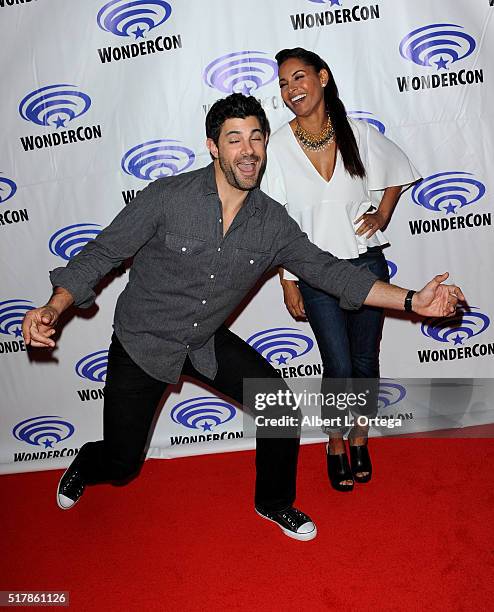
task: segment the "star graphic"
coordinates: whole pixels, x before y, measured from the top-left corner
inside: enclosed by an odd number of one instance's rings
[[[13,332],[15,337],[20,337],[22,336],[22,332],[20,327],[17,327]]]
[[[144,38],[144,36],[145,30],[141,28],[139,26],[132,32],[135,36],[136,41],[139,38]]]
[[[434,62],[437,66],[437,70],[442,69],[448,70],[447,64],[447,60],[443,60],[445,59],[441,56],[439,60],[435,62]]]
[[[331,3],[330,6],[335,6],[333,5],[341,6],[341,0],[330,0]]]
[[[204,431],[211,431],[212,429],[212,424],[208,423],[210,422],[205,422],[202,426]]]
[[[49,440],[45,440],[44,443],[45,448],[52,448],[53,442],[54,441]]]
[[[244,84],[241,93],[242,93],[247,96],[249,96],[251,91],[251,87],[249,87],[245,82]]]
[[[288,357],[282,355],[276,359],[279,365],[284,364],[288,363],[287,362]]]
[[[55,123],[57,129],[60,127],[65,127],[65,119],[62,119],[59,114],[56,119],[54,123]]]
[[[453,338],[454,344],[455,346],[463,343],[463,337],[462,337],[458,334]]]
[[[455,213],[457,206],[454,205],[450,202],[446,208],[445,207],[446,214]]]

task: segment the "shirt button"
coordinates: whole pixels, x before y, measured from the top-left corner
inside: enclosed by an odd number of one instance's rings
[[[217,251],[220,252],[221,251],[221,247],[218,247]]]
[[[202,304],[206,304],[207,301],[204,299],[202,300]]]
[[[194,325],[192,326],[197,327],[198,325],[198,323],[196,322],[192,324]]]
[[[222,221],[222,218],[218,219],[219,223],[223,222]]]
[[[212,279],[214,279],[214,274],[211,274],[210,277]]]
[[[249,263],[252,264],[254,263],[254,260],[252,259],[251,258]]]
[[[189,349],[190,347],[189,343],[188,345],[187,343],[186,348]]]
[[[188,249],[186,247],[182,247],[181,250],[183,252],[184,252]]]

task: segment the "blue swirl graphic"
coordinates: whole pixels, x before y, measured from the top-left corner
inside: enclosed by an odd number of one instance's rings
[[[444,211],[447,213],[454,213],[458,207],[462,208],[479,200],[485,194],[486,188],[481,182],[473,178],[473,174],[467,172],[453,171],[434,174],[425,178],[414,186],[412,190],[412,198],[415,203],[429,210],[437,212]]]
[[[288,361],[301,356],[307,353],[313,348],[314,342],[311,338],[302,333],[297,328],[271,328],[257,333],[248,338],[247,342],[270,363],[276,361],[278,365],[286,364]]]
[[[236,410],[232,405],[218,398],[209,396],[202,396],[186,400],[176,405],[172,410],[170,415],[173,421],[186,427],[193,429],[200,429],[207,431],[234,418]]]
[[[97,18],[97,24],[103,30],[125,38],[134,34],[135,39],[144,38],[146,33],[161,25],[170,17],[172,10],[171,5],[164,0],[135,0],[131,1],[121,0],[113,0],[103,6],[98,13]]]
[[[383,123],[374,117],[372,113],[365,111],[357,110],[349,111],[347,114],[349,117],[355,120],[360,120],[364,121],[368,123],[379,130],[383,135],[385,132],[385,127]]]
[[[57,416],[38,416],[23,421],[17,424],[12,431],[15,438],[19,440],[35,446],[42,446],[49,448],[58,443],[72,436],[75,430],[74,426],[70,423]]]
[[[398,270],[398,269],[397,265],[393,262],[389,260],[386,260],[386,262],[388,266],[389,279],[392,279],[396,274]]]
[[[42,126],[65,127],[65,123],[69,122],[85,113],[91,107],[91,100],[88,95],[75,89],[78,86],[67,84],[56,84],[41,88],[30,93],[24,97],[19,106],[19,112],[22,118],[26,120]]]
[[[53,234],[49,241],[49,249],[51,253],[60,257],[67,261],[79,253],[86,244],[95,238],[101,231],[101,226],[97,224],[85,223],[71,225],[63,228]]]
[[[406,395],[406,389],[401,385],[390,379],[381,379],[379,383],[378,402],[378,409],[381,410],[385,409],[400,402]]]
[[[432,24],[417,29],[406,35],[400,43],[399,50],[402,57],[424,67],[432,67],[436,66],[437,70],[441,69],[448,70],[450,62],[452,64],[463,59],[472,53],[476,47],[476,43],[473,37],[463,31],[463,27],[458,25],[445,23],[447,24]]]
[[[338,6],[342,6],[341,1],[343,0],[309,0],[310,2],[322,4],[325,3],[330,3],[330,5],[331,7],[335,5]]]
[[[204,81],[210,88],[215,88],[224,93],[241,93],[248,95],[276,79],[278,70],[276,62],[266,57],[267,53],[259,51],[239,51],[222,56],[216,59],[205,68],[203,76]]]
[[[480,310],[476,307],[470,307],[467,309],[458,309],[456,313],[451,317],[445,318],[428,318],[423,321],[421,325],[421,330],[424,335],[439,342],[446,343],[452,342],[455,345],[462,345],[464,340],[467,340],[484,332],[490,326],[490,318],[485,314],[481,312],[473,312]]]
[[[17,190],[17,186],[14,181],[5,177],[0,177],[0,204],[5,202],[14,196]]]
[[[195,154],[190,148],[179,145],[179,140],[161,139],[146,142],[138,145],[129,150],[122,159],[121,163],[121,167],[126,174],[132,175],[140,179],[150,181],[165,176],[171,176],[185,171],[195,162]]]
[[[105,382],[108,363],[108,350],[100,350],[84,357],[78,361],[75,367],[75,370],[78,376],[88,379],[95,382]]]
[[[23,317],[29,310],[33,310],[35,307],[33,306],[31,301],[19,299],[14,299],[0,302],[0,333],[7,335],[13,335],[16,337],[22,338],[22,334],[21,330]]]

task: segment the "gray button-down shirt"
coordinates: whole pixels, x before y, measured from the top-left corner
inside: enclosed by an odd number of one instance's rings
[[[95,299],[93,288],[101,278],[125,259],[134,256],[128,283],[118,299],[114,319],[115,333],[133,360],[144,370],[157,379],[173,383],[178,380],[187,354],[198,371],[213,380],[217,369],[214,347],[214,333],[265,271],[281,265],[314,286],[339,297],[341,307],[348,309],[358,309],[377,278],[366,269],[360,269],[321,250],[312,244],[283,207],[258,189],[252,190],[224,236],[221,207],[212,164],[205,168],[176,176],[156,180],[140,193],[106,228],[63,268],[54,269],[50,275],[53,286],[65,287],[74,297],[76,306],[89,307]]]

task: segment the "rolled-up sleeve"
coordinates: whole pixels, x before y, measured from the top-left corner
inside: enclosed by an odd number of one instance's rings
[[[294,220],[285,212],[281,211],[282,220],[279,238],[279,249],[275,261],[275,265],[282,266],[296,275],[314,287],[339,298],[339,303],[342,308],[349,310],[355,310],[361,307],[374,283],[379,279],[366,268],[359,268],[348,262],[337,258],[328,252],[320,249],[312,243]]]
[[[112,268],[116,267],[133,255],[153,236],[164,213],[163,204],[163,190],[161,181],[157,179],[136,196],[95,239],[87,243],[84,248],[63,267],[56,268],[50,272],[50,280],[53,287],[63,287],[73,295],[75,305],[82,308],[86,308],[92,305],[96,296],[93,288]]]

